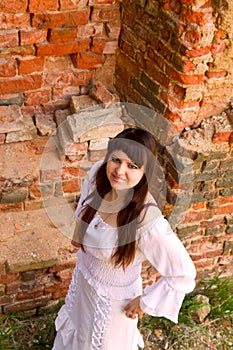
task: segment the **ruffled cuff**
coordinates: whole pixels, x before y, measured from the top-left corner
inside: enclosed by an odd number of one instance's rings
[[[140,306],[143,311],[148,314],[152,316],[160,317],[164,317],[174,322],[174,323],[178,323],[178,316],[185,294],[184,292],[178,291],[171,287],[169,285],[164,277],[161,277],[158,282],[146,287],[140,301]]]

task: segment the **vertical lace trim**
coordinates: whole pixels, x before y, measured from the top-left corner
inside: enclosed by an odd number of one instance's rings
[[[112,304],[110,300],[105,297],[101,296],[98,296],[98,299],[94,315],[93,329],[92,334],[92,341],[90,350],[99,350],[103,349],[103,343],[104,337],[109,324],[109,318]]]
[[[65,301],[68,313],[71,314],[71,312],[74,306],[74,303],[75,297],[78,293],[78,287],[79,289],[78,282],[78,274],[80,273],[76,266],[74,270],[73,271],[72,278],[67,295]]]

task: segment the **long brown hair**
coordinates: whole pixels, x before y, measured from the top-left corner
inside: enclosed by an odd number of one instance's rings
[[[81,219],[78,231],[78,235],[82,250],[84,251],[83,241],[86,230],[93,217],[100,206],[102,200],[107,193],[111,190],[111,186],[106,174],[106,164],[111,153],[115,150],[122,150],[133,161],[140,167],[143,165],[145,166],[145,171],[140,181],[133,189],[132,198],[129,203],[118,212],[117,216],[118,242],[117,246],[112,255],[112,260],[115,266],[126,268],[134,260],[136,249],[136,233],[138,218],[145,205],[145,201],[148,191],[148,183],[152,175],[155,162],[154,157],[156,154],[156,145],[154,137],[148,131],[137,128],[128,128],[123,131],[114,138],[109,141],[107,153],[104,161],[97,172],[95,183],[95,190],[83,201],[89,203],[84,205],[81,215]]]

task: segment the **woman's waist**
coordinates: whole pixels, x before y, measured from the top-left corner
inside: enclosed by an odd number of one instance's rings
[[[128,266],[125,270],[122,268],[117,268],[110,262],[101,260],[91,255],[79,251],[78,256],[77,265],[77,269],[82,272],[83,276],[94,289],[100,294],[117,299],[121,299],[130,298],[142,294],[141,264],[136,264]]]

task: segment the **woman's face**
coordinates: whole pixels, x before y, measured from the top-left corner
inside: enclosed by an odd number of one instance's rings
[[[110,182],[112,189],[117,190],[123,190],[132,188],[138,184],[142,178],[144,173],[144,164],[141,168],[130,159],[127,154],[120,150],[116,150],[111,153],[107,162],[106,170],[107,176]]]

